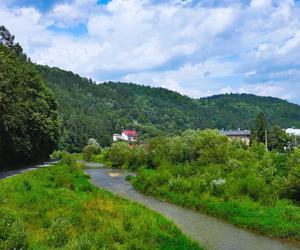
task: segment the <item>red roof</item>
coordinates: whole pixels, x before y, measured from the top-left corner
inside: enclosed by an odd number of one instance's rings
[[[123,133],[128,136],[137,136],[137,132],[134,130],[124,130]]]

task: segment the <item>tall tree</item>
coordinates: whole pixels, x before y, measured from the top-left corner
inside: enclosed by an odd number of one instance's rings
[[[268,148],[271,150],[284,151],[284,150],[291,142],[291,138],[280,126],[276,125],[274,125],[271,130],[269,135],[268,144]]]
[[[11,34],[7,28],[5,26],[1,25],[0,28],[0,44],[1,44],[7,47],[12,51],[18,56],[23,57],[21,58],[27,59],[27,55],[24,53],[22,48],[20,44],[14,42],[15,36]]]
[[[254,128],[252,130],[251,139],[252,143],[254,141],[264,143],[266,143],[267,131],[267,120],[266,115],[262,112],[260,112],[257,116],[255,122]]]
[[[46,86],[37,72],[34,65],[29,62],[19,50],[15,50],[14,38],[5,28],[1,27],[0,38],[0,135],[0,167],[21,163],[45,159],[56,146],[59,136],[60,121],[57,109],[58,105],[52,93]]]

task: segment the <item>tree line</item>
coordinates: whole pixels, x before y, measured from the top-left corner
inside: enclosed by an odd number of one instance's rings
[[[58,110],[58,104],[51,90],[47,87],[33,64],[23,51],[20,45],[14,42],[14,37],[4,26],[0,26],[0,168],[9,167],[13,166],[18,163],[22,163],[38,161],[47,158],[49,154],[57,145],[59,137],[60,120]]]
[[[102,146],[111,146],[113,133],[120,133],[122,129],[136,129],[139,133],[139,141],[146,141],[158,135],[174,135],[179,134],[188,129],[203,129],[207,128],[218,129],[251,129],[256,120],[256,116],[261,112],[267,114],[268,127],[272,127],[275,123],[284,128],[291,127],[300,127],[300,106],[280,99],[269,97],[261,97],[243,94],[230,94],[198,99],[193,99],[165,89],[138,85],[130,83],[112,82],[97,84],[90,79],[83,78],[73,73],[56,68],[36,65],[38,70],[54,93],[59,103],[59,110],[63,118],[63,132],[60,142],[60,149],[66,149],[73,152],[80,152],[90,137],[98,140]]]

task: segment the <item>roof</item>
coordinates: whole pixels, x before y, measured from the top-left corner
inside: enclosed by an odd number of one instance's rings
[[[249,136],[251,135],[251,131],[249,130],[231,130],[227,131],[219,131],[223,134],[229,136]]]
[[[123,133],[128,136],[137,136],[137,132],[134,130],[124,130]]]

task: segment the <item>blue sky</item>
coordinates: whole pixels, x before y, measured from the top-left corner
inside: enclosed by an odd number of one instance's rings
[[[133,82],[154,86],[161,86],[195,98],[215,94],[234,92],[235,93],[250,93],[277,97],[300,103],[300,2],[293,0],[167,0],[67,0],[45,0],[0,0],[0,23],[8,27],[34,62],[60,67],[94,79],[99,82],[109,80]]]

